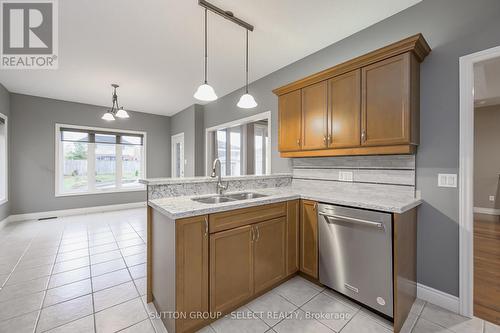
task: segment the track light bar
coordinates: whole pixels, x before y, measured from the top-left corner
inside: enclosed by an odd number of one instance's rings
[[[232,12],[224,10],[204,0],[199,0],[199,5],[211,11],[236,24],[237,24],[250,31],[254,31],[254,26],[234,16]]]

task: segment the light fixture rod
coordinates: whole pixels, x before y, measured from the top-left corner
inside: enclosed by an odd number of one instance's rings
[[[208,60],[207,41],[207,8],[205,8],[205,23],[204,21],[205,27],[205,41],[204,39],[205,45],[205,59],[204,74],[204,83],[207,84],[207,64]]]
[[[204,0],[199,0],[199,5],[211,11],[236,24],[241,26],[249,31],[253,31],[254,30],[254,26],[234,16],[232,12],[226,11]]]
[[[246,30],[246,92],[248,95],[248,74],[249,70],[248,59],[248,30]]]

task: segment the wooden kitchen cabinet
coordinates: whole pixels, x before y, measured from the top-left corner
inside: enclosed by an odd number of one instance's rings
[[[299,270],[299,238],[300,204],[299,200],[287,201],[287,233],[286,237],[287,245],[286,251],[287,269],[287,275],[291,275],[295,273]]]
[[[361,70],[356,70],[333,78],[328,81],[328,93],[329,97],[328,104],[328,146],[334,148],[356,147],[360,145],[361,129]]]
[[[280,218],[260,223],[254,226],[255,233],[254,250],[254,292],[258,293],[267,289],[286,277],[286,216]]]
[[[281,158],[361,155],[414,154],[419,143],[419,97],[420,64],[431,51],[429,46],[420,33],[387,46],[273,90],[279,99],[279,147]],[[296,140],[296,135],[300,134],[301,140]]]
[[[301,118],[302,116],[301,91],[297,90],[280,96],[278,101],[279,107],[279,151],[296,151],[301,149],[301,130],[302,122]]]
[[[412,133],[411,126],[411,112],[417,112],[411,101],[411,87],[416,83],[412,82],[411,67],[413,56],[408,52],[362,68],[362,146],[384,146],[416,143],[416,133]]]
[[[302,101],[302,150],[307,150],[322,149],[327,147],[327,130],[328,132],[327,119],[328,108],[327,101],[327,88],[328,86],[326,80],[304,88],[303,88],[301,93]]]
[[[194,312],[209,312],[209,290],[208,281],[209,259],[208,216],[197,216],[197,217],[182,219],[177,221],[175,226],[176,238],[176,294],[176,307],[177,311],[188,314]],[[176,332],[182,332],[198,328],[204,321],[200,319],[186,318],[181,318],[176,323]]]
[[[318,278],[318,232],[317,209],[317,203],[312,201],[305,200],[301,200],[300,236],[300,271],[316,279]]]
[[[210,235],[210,310],[213,312],[226,312],[230,310],[252,296],[254,292],[253,269],[253,262],[254,258],[253,249],[253,241],[254,235],[252,226],[249,225],[216,233]]]

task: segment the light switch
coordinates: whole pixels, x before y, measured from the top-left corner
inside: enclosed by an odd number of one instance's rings
[[[457,186],[457,174],[438,174],[438,187],[445,187],[456,188]]]
[[[353,182],[353,172],[347,171],[339,171],[339,181]]]

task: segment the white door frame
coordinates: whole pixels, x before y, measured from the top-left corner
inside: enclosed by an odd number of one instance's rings
[[[500,46],[464,56],[460,57],[460,147],[459,170],[459,311],[462,316],[473,317],[473,288],[474,284],[473,277],[474,268],[473,261],[473,202],[474,148],[474,64],[487,60],[500,57]]]
[[[181,173],[180,178],[184,177],[185,165],[184,155],[185,145],[184,136],[184,132],[171,136],[171,177],[174,178],[175,176],[175,145],[180,142],[182,148],[180,154],[181,154],[180,159],[180,163]]]

